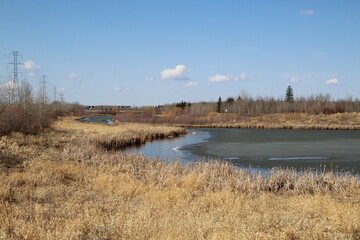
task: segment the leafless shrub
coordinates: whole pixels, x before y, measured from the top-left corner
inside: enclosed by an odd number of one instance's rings
[[[7,101],[6,95],[7,89],[0,88],[0,135],[6,135],[12,132],[21,132],[27,134],[33,134],[37,133],[43,129],[49,127],[58,116],[61,116],[68,112],[79,108],[80,104],[71,104],[56,102],[50,104],[42,101],[41,98],[37,101],[33,98],[31,87],[28,83],[24,82],[19,86],[19,95],[16,99],[18,101],[11,102]]]

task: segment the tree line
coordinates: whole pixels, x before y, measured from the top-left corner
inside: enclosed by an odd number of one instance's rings
[[[203,115],[211,112],[224,113],[230,113],[251,116],[255,116],[264,114],[287,113],[291,113],[295,112],[299,113],[320,114],[320,113],[327,114],[350,112],[360,112],[360,99],[349,97],[345,99],[333,100],[329,94],[322,94],[312,95],[308,97],[294,97],[294,91],[290,85],[286,90],[284,98],[264,97],[260,97],[254,98],[244,93],[236,97],[228,97],[226,100],[222,100],[221,95],[217,102],[209,102],[187,103],[182,101],[181,103],[171,104],[164,106],[165,111],[169,111],[175,107],[181,106],[183,110],[192,115]]]

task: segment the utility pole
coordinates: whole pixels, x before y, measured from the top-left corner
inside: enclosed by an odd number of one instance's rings
[[[17,96],[20,100],[20,91],[18,78],[19,74],[18,69],[18,65],[20,65],[23,63],[19,62],[18,61],[18,57],[22,55],[19,54],[19,51],[12,51],[11,53],[13,60],[7,64],[13,65],[12,78],[12,85],[10,85],[11,91],[10,99],[11,103],[15,103]],[[15,91],[16,89],[16,93]]]
[[[43,103],[46,103],[47,100],[46,95],[46,85],[48,82],[46,80],[46,75],[42,75],[42,78],[40,82],[42,86],[42,97],[41,95]]]

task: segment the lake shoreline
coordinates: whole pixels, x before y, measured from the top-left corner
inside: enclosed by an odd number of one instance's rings
[[[292,130],[290,129],[299,130],[349,130],[349,131],[353,130],[357,131],[360,130],[360,126],[296,126],[290,125],[282,126],[278,125],[272,126],[260,125],[234,124],[203,124],[199,125],[187,124],[163,124],[167,126],[172,126],[190,128],[223,128],[244,129],[283,129]]]
[[[187,128],[188,133],[187,137],[169,141],[151,141],[144,145],[145,141],[140,144],[126,144],[126,148],[121,148],[132,154],[140,153],[150,158],[160,158],[166,160],[178,159],[182,162],[197,161],[200,159],[221,159],[231,163],[235,166],[247,168],[250,166],[255,169],[260,168],[270,169],[273,167],[287,167],[299,169],[308,168],[321,169],[326,167],[327,170],[343,171],[355,173],[360,173],[360,153],[353,147],[354,141],[360,137],[357,131],[350,132],[338,129],[334,130],[321,131],[312,129],[262,129],[240,128],[228,129],[230,128]],[[113,141],[105,141],[106,149],[112,149]],[[199,139],[200,135],[204,138],[206,131],[210,135],[203,139]],[[220,140],[217,140],[217,133],[224,133],[228,134],[221,134]],[[248,143],[246,139],[253,139],[252,145]],[[125,126],[130,123],[122,123],[117,127]],[[92,119],[90,117],[89,122],[93,121],[98,122],[96,118]],[[285,139],[292,140],[289,142],[283,140]],[[150,126],[150,124],[144,124],[144,126]],[[172,151],[175,147],[178,151]],[[341,143],[346,140],[350,142]],[[102,120],[102,116],[97,117]],[[231,135],[231,139],[226,138]],[[310,144],[309,141],[315,141]],[[161,126],[157,124],[153,126]],[[341,141],[336,139],[344,139]],[[292,143],[296,140],[296,144]]]

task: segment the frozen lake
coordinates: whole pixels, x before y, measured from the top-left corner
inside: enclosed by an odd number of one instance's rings
[[[266,169],[274,167],[314,168],[341,169],[348,171],[354,171],[360,174],[360,131],[334,130],[294,130],[272,129],[240,129],[220,128],[216,129],[210,128],[189,128],[186,136],[167,140],[155,141],[146,144],[140,147],[128,149],[124,153],[133,154],[139,153],[152,158],[160,158],[169,161],[179,160],[184,163],[202,160],[218,159],[228,161],[237,166],[254,169]],[[79,120],[83,122],[100,122],[111,124],[112,116],[96,116]]]
[[[131,153],[141,153],[150,157],[157,157],[170,160],[173,159],[178,159],[184,162],[194,161],[198,159],[220,159],[231,162],[235,165],[242,167],[261,168],[284,167],[307,168],[316,168],[323,167],[335,169],[355,170],[356,172],[360,172],[360,131],[324,130],[285,130],[273,129],[269,130],[259,129],[188,129],[189,134],[184,137],[172,140],[156,141],[136,149],[131,149],[126,152]]]

